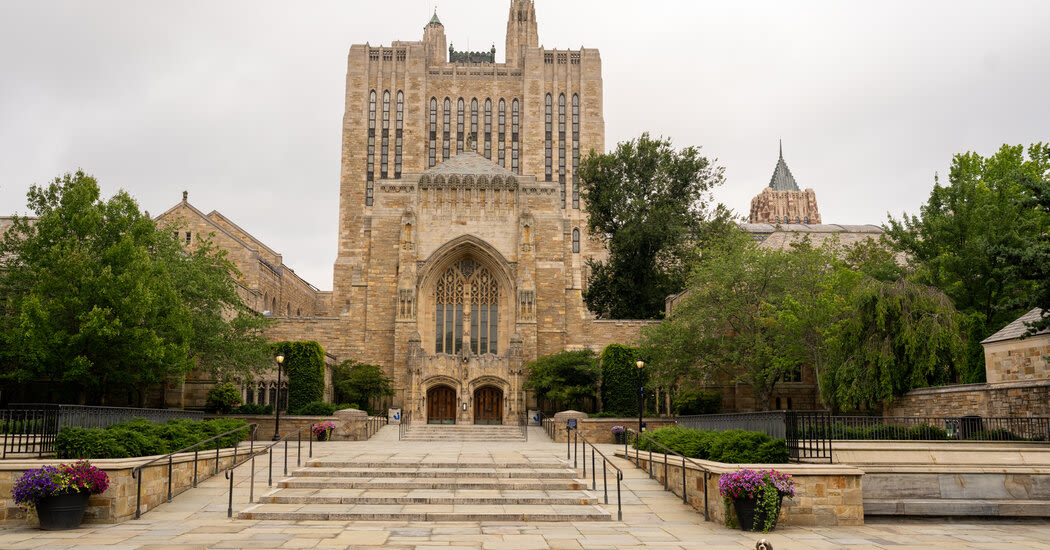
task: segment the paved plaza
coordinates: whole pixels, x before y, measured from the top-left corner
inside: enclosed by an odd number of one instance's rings
[[[598,504],[612,514],[613,521],[524,522],[498,521],[436,521],[248,520],[227,518],[227,481],[218,475],[144,515],[142,519],[113,525],[88,525],[74,531],[48,532],[13,524],[0,529],[0,549],[78,549],[149,550],[223,548],[335,548],[534,549],[624,549],[641,547],[724,549],[754,548],[756,540],[767,538],[777,550],[852,548],[861,549],[1013,549],[1050,548],[1050,521],[954,521],[879,519],[860,527],[815,528],[781,527],[767,535],[747,533],[704,521],[702,516],[623,459],[613,459],[626,475],[623,486],[623,521],[615,521],[614,485],[609,505]],[[353,456],[381,456],[396,462],[398,457],[445,462],[451,460],[497,462],[513,454],[542,462],[565,457],[565,445],[553,444],[539,428],[531,429],[528,442],[398,442],[396,427],[387,427],[367,442],[327,442],[314,445],[315,458],[339,458]],[[250,507],[248,466],[242,466],[235,477],[233,514]],[[270,491],[266,486],[266,458],[256,461],[255,498]],[[280,473],[283,455],[275,454],[275,474]],[[716,495],[711,505],[722,505]]]

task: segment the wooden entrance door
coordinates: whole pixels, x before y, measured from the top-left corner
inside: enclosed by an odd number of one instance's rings
[[[437,386],[430,389],[427,393],[427,420],[428,424],[454,424],[456,415],[456,400],[455,391],[451,388],[447,386]]]
[[[502,424],[502,391],[496,387],[481,387],[475,391],[474,398],[474,424]]]

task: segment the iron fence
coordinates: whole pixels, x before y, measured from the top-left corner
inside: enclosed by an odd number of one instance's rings
[[[43,456],[55,452],[55,438],[62,427],[104,428],[114,424],[135,419],[143,419],[159,423],[174,419],[204,420],[204,412],[168,409],[127,408],[118,407],[23,403],[10,405],[5,409],[0,409],[0,430],[3,436],[0,445],[0,457],[5,458],[10,454]]]
[[[761,412],[684,416],[678,417],[678,425],[686,428],[717,431],[740,430],[759,432],[776,439],[784,439],[790,458],[795,461],[808,460],[832,460],[831,440],[818,428],[827,425],[828,411],[766,411]]]
[[[803,435],[824,437],[835,440],[958,440],[981,441],[1050,441],[1050,417],[991,417],[971,416],[949,417],[888,417],[866,416],[833,416],[824,424],[803,425]]]
[[[764,412],[722,414],[678,416],[678,426],[692,429],[717,431],[736,430],[744,430],[764,433],[773,438],[785,439],[787,435],[785,421],[786,411],[770,411]]]

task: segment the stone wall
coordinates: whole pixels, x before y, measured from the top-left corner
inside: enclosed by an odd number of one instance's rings
[[[610,444],[616,442],[612,430],[613,426],[623,426],[628,429],[637,430],[638,418],[578,418],[578,429],[589,442],[594,444],[605,443]],[[564,421],[558,422],[551,419],[544,419],[543,423],[548,432],[554,431],[554,441],[562,443],[566,442],[566,425]],[[678,425],[675,420],[663,418],[645,418],[646,430],[650,431],[665,427]]]
[[[682,476],[682,459],[677,456],[652,453],[652,476],[662,484],[666,481],[667,489],[680,497],[685,489],[689,504],[703,514],[705,507],[704,485],[705,474],[698,464],[709,472],[706,476],[707,493],[706,506],[711,522],[725,523],[726,511],[718,491],[718,479],[721,474],[735,471],[742,468],[763,469],[773,468],[791,475],[796,484],[794,498],[784,498],[778,525],[789,526],[816,526],[823,527],[864,525],[862,481],[865,472],[852,466],[801,464],[757,465],[729,464],[693,459],[694,463],[686,462],[684,487]],[[630,449],[627,456],[631,463],[649,472],[649,453]],[[617,450],[615,455],[624,457],[624,450]]]
[[[1050,366],[1048,366],[1048,357],[1050,357],[1050,334],[1040,334],[1024,339],[1014,339],[984,344],[987,381],[992,384],[1003,382],[1008,382],[1034,380],[1047,380],[1050,376]]]
[[[92,464],[106,471],[110,484],[106,492],[91,497],[84,518],[85,523],[117,523],[135,518],[137,481],[131,474],[133,467],[157,457],[138,457],[140,458],[92,460]],[[71,461],[46,460],[40,461],[0,461],[0,521],[7,524],[26,520],[26,512],[14,504],[11,494],[14,484],[27,470]],[[168,482],[166,461],[161,461],[144,469],[142,477],[141,510],[143,514],[166,501]],[[192,488],[194,466],[193,453],[174,455],[172,480],[173,496]],[[216,458],[215,451],[200,452],[197,464],[198,481],[214,475]],[[233,464],[234,458],[233,449],[222,449],[219,453],[219,471]],[[248,449],[244,447],[238,451],[243,455]]]
[[[943,417],[955,417],[967,415],[976,415],[988,417],[1017,417],[1050,416],[1050,380],[1035,380],[1031,381],[991,384],[969,384],[917,389],[913,390],[898,398],[885,409],[884,415],[916,417],[924,416]]]

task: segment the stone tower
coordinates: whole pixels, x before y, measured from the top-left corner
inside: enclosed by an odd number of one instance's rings
[[[427,64],[433,66],[443,64],[446,60],[447,44],[444,27],[439,19],[435,8],[434,14],[428,23],[424,28],[424,36],[423,41],[426,51]]]
[[[793,175],[785,162],[781,142],[778,161],[768,187],[752,199],[749,223],[792,224],[821,224],[821,219],[816,200],[815,193],[812,189],[800,190]]]
[[[534,48],[539,46],[537,24],[534,4],[533,0],[512,0],[509,12],[506,35],[506,64],[510,67],[518,67],[522,66],[525,48]]]

